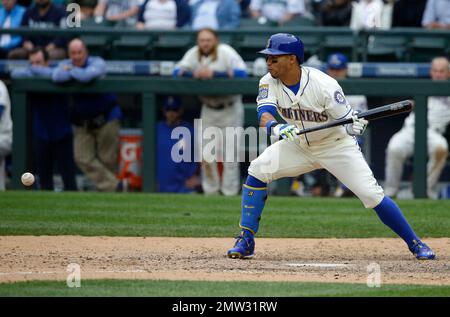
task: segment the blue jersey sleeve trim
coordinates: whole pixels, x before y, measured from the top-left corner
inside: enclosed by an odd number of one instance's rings
[[[263,104],[259,104],[257,108],[258,109],[261,107],[265,106],[269,106],[277,108],[275,107],[278,106],[274,103],[261,103]]]
[[[278,123],[277,121],[273,120],[269,122],[266,125],[266,132],[268,135],[272,135],[272,127],[276,126]]]
[[[258,107],[258,123],[260,120],[262,115],[267,112],[274,116],[276,115],[276,108],[274,106],[270,105],[263,105]]]

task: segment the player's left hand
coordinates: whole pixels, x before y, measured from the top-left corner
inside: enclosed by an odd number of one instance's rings
[[[277,124],[273,129],[273,135],[274,135],[278,138],[280,137],[287,140],[292,141],[299,137],[298,134],[300,131],[295,125],[285,124]]]
[[[354,112],[352,116],[353,123],[348,125],[347,125],[346,129],[348,134],[351,135],[362,135],[367,127],[368,123],[369,123],[366,119],[362,118],[358,118],[357,113],[358,115],[358,112]]]

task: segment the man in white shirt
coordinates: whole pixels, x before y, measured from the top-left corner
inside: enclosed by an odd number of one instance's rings
[[[187,51],[179,63],[177,63],[174,73],[175,76],[192,77],[201,80],[207,80],[215,78],[246,77],[247,75],[246,64],[235,50],[230,46],[224,43],[220,43],[218,36],[212,29],[203,29],[198,32],[197,39],[197,45]],[[214,127],[221,129],[222,135],[226,136],[226,127],[243,127],[244,110],[242,102],[242,95],[236,95],[200,96],[202,103],[201,116],[203,128]],[[223,165],[222,179],[220,179],[217,161],[217,159],[205,159],[202,163],[202,183],[203,191],[207,194],[212,194],[221,193],[227,196],[239,194],[240,186],[240,180],[239,161],[226,161],[226,152],[227,148],[222,143],[221,150]]]
[[[306,9],[304,0],[252,0],[249,7],[251,14],[253,18],[258,18],[262,16],[266,18],[271,22],[275,22],[279,25],[282,25],[288,21],[292,20],[296,16],[300,14],[304,14]]]
[[[177,22],[177,6],[175,0],[146,0],[142,5],[136,26],[139,29],[175,29]]]

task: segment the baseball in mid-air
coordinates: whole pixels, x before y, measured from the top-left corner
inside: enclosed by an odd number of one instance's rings
[[[21,176],[21,180],[24,185],[26,186],[30,186],[34,183],[35,179],[34,175],[32,173],[26,172]]]

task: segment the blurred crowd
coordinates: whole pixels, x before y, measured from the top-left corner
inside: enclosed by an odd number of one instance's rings
[[[228,30],[242,27],[275,26],[325,26],[348,27],[354,30],[371,29],[375,28],[384,29],[395,27],[422,27],[432,29],[450,29],[450,2],[445,0],[237,0],[55,0],[2,0],[0,8],[0,28],[5,29],[19,27],[42,28],[68,28],[67,19],[73,9],[69,4],[76,4],[79,9],[76,13],[75,19],[79,20],[81,26],[115,26],[123,28],[133,28],[141,30],[180,29],[198,30],[204,28],[216,30]],[[53,38],[42,36],[23,37],[18,35],[0,34],[0,59],[26,59],[30,51],[37,46],[45,47],[50,59],[61,59],[66,57],[65,47],[68,42],[63,37]]]

